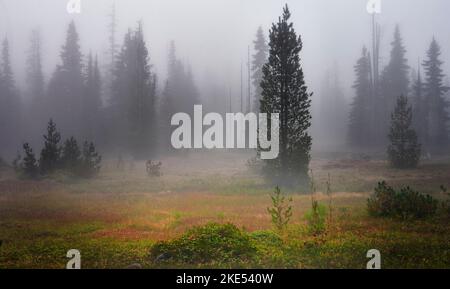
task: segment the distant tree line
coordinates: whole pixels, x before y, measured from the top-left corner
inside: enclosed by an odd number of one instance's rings
[[[25,138],[32,145],[39,145],[39,131],[43,130],[50,117],[57,123],[63,135],[94,141],[104,150],[117,155],[122,154],[130,155],[137,159],[147,159],[156,153],[158,146],[168,148],[167,138],[161,136],[170,135],[167,119],[175,112],[184,112],[191,113],[194,104],[198,104],[200,100],[191,69],[187,67],[177,58],[173,41],[169,52],[168,77],[162,94],[158,98],[157,87],[157,77],[152,68],[148,47],[144,38],[143,24],[139,22],[136,27],[127,31],[120,47],[116,42],[116,21],[114,12],[111,16],[108,56],[109,63],[101,66],[95,53],[83,54],[75,22],[71,21],[68,26],[65,41],[60,50],[60,61],[47,82],[45,79],[42,66],[42,38],[39,30],[32,30],[26,61],[26,87],[21,94],[16,85],[10,61],[10,48],[7,39],[3,40],[0,58],[0,135],[5,136],[0,139],[0,155],[11,155]],[[101,67],[108,67],[102,76]],[[22,98],[28,98],[29,102],[22,102]]]
[[[444,83],[445,74],[443,72],[440,47],[436,39],[432,40],[422,65],[424,77],[420,66],[412,73],[406,57],[406,51],[400,31],[399,26],[396,26],[393,40],[391,44],[390,60],[378,76],[378,70],[374,69],[377,59],[372,57],[368,49],[364,48],[354,68],[355,72],[355,80],[353,86],[355,93],[351,106],[348,135],[349,142],[352,147],[363,150],[383,150],[392,139],[392,131],[390,127],[391,114],[399,114],[395,110],[397,104],[407,110],[406,103],[410,103],[412,108],[408,115],[412,123],[411,127],[417,134],[418,142],[422,144],[422,153],[431,154],[441,154],[449,151],[449,102],[447,93],[449,89]]]

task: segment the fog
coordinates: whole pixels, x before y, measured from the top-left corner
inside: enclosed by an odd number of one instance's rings
[[[115,3],[117,23],[117,44],[122,46],[123,36],[129,27],[136,27],[137,21],[142,20],[144,35],[148,48],[153,71],[157,76],[157,93],[159,98],[167,76],[167,60],[170,41],[175,41],[177,55],[192,71],[201,99],[207,102],[210,95],[209,86],[214,85],[227,93],[231,92],[233,112],[239,110],[241,82],[241,65],[244,70],[243,76],[244,94],[247,93],[247,76],[248,46],[252,50],[257,28],[262,25],[266,38],[271,25],[281,15],[283,4],[288,4],[292,14],[292,20],[297,33],[302,36],[303,48],[301,54],[303,70],[309,90],[313,93],[313,148],[318,149],[334,147],[338,150],[345,144],[345,137],[338,140],[319,131],[315,120],[320,119],[321,85],[327,72],[333,70],[337,74],[347,105],[355,94],[351,87],[354,80],[353,67],[360,56],[363,45],[371,47],[372,16],[366,10],[367,0],[244,0],[114,0],[81,0],[81,14],[69,14],[66,10],[67,0],[0,0],[0,38],[8,37],[13,70],[19,91],[24,92],[26,66],[24,57],[29,47],[30,31],[38,27],[42,34],[43,68],[46,84],[60,61],[59,53],[65,40],[68,23],[74,19],[80,38],[81,51],[85,57],[89,52],[98,55],[102,73],[108,61],[108,23],[113,3]],[[445,72],[450,71],[450,39],[448,13],[450,9],[450,2],[445,0],[382,0],[381,13],[376,18],[381,28],[380,68],[388,62],[395,24],[399,24],[407,54],[408,64],[415,70],[419,59],[423,60],[433,35],[441,46]],[[27,94],[21,92],[21,96],[26,103]],[[223,106],[229,100],[224,99]],[[345,130],[339,134],[345,136]]]

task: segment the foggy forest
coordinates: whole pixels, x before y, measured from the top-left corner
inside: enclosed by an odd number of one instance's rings
[[[450,196],[446,188],[450,186],[450,63],[449,2],[444,0],[414,0],[382,1],[378,11],[370,11],[369,1],[355,0],[185,0],[113,0],[79,1],[80,7],[58,0],[0,0],[0,268],[77,268],[67,251],[81,252],[83,268],[370,268],[381,267],[367,255],[372,248],[382,256],[382,268],[450,268]],[[279,115],[277,158],[261,158],[270,146],[263,147],[259,134],[262,128],[252,131],[250,114],[258,115]],[[206,132],[233,113],[248,117],[241,147],[225,148],[229,131]],[[195,120],[186,126],[194,147],[174,147],[174,115],[180,113]],[[200,106],[213,121],[200,120],[202,130],[196,133],[194,106]],[[206,147],[194,146],[198,133]],[[278,123],[272,118],[267,124],[272,130]],[[212,136],[210,147],[206,146],[205,135]],[[275,130],[268,132],[274,146]]]

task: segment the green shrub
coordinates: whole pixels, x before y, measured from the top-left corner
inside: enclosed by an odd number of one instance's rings
[[[368,211],[370,215],[375,216],[379,216],[383,217],[390,216],[394,215],[395,197],[396,193],[394,189],[386,184],[384,181],[379,183],[375,190],[374,194],[368,200]]]
[[[256,253],[256,249],[249,235],[232,224],[221,224],[211,223],[206,225],[192,228],[180,237],[173,240],[157,242],[151,249],[150,255],[153,260],[166,259],[179,263],[192,264],[205,264],[227,262],[233,262],[246,261],[252,259]]]
[[[324,232],[326,228],[327,209],[325,205],[321,204],[316,200],[312,200],[312,207],[309,211],[305,213],[305,218],[307,221],[308,226],[308,230],[311,234],[318,235]]]
[[[408,187],[401,188],[400,191],[396,191],[384,182],[380,182],[375,190],[374,195],[368,199],[368,211],[370,215],[384,217],[398,217],[404,219],[421,219],[435,215],[438,205],[438,201],[434,199],[429,195],[422,194]]]

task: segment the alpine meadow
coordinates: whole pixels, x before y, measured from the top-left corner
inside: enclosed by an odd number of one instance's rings
[[[147,0],[0,0],[0,269],[191,269],[163,282],[214,288],[221,280],[232,288],[234,283],[275,284],[284,270],[260,271],[256,269],[450,269],[450,72],[449,1],[443,0]],[[220,278],[206,269],[234,270],[247,269],[237,274]],[[174,270],[155,270],[160,279]]]

